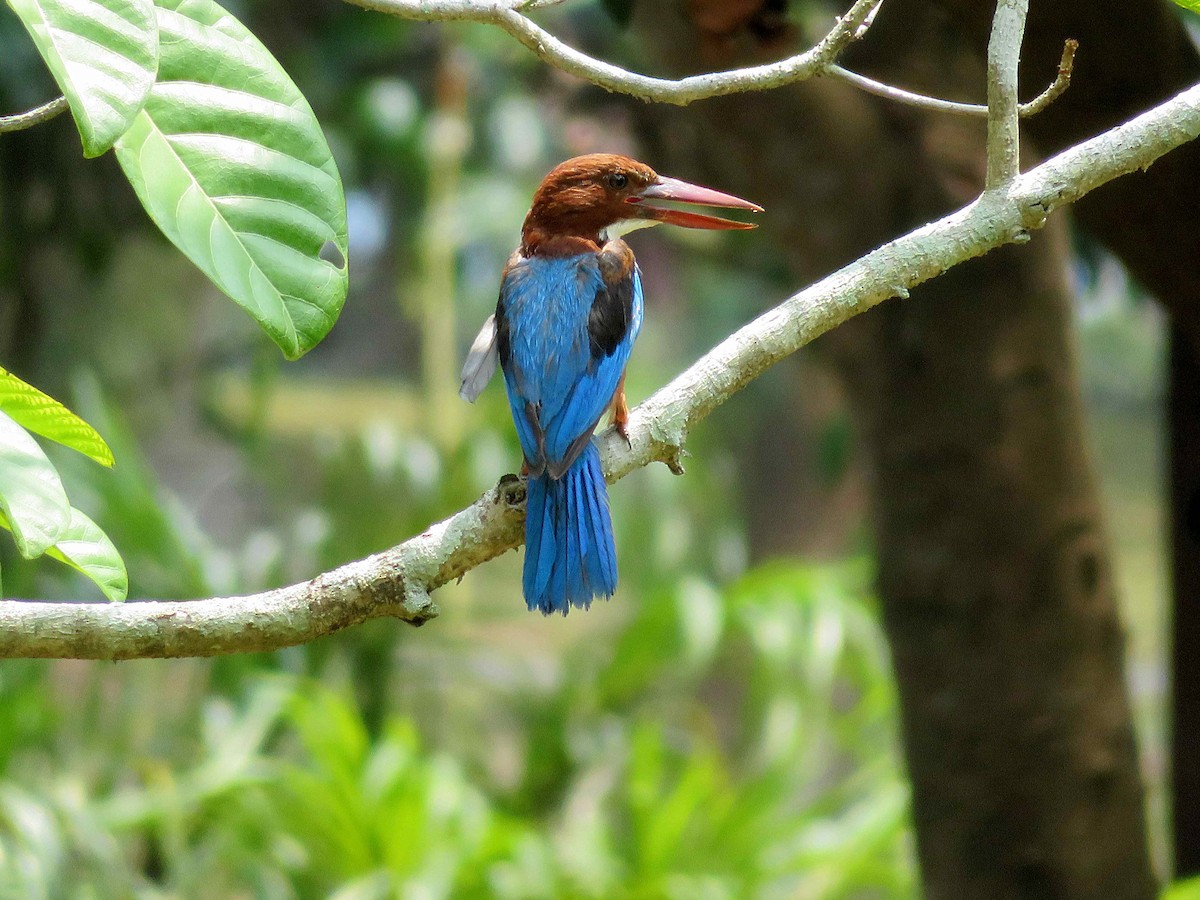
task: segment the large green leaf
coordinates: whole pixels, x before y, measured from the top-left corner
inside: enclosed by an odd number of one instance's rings
[[[348,290],[345,199],[337,168],[311,108],[269,52],[230,14],[211,0],[162,0],[156,13],[162,42],[158,81],[131,128],[116,144],[118,158],[146,209],[165,234],[225,292],[251,314],[291,359],[299,356],[319,342],[334,324]]]
[[[128,577],[124,562],[113,543],[95,522],[78,509],[71,508],[68,526],[56,544],[48,549],[45,554],[70,566],[94,581],[108,599],[118,601],[126,599],[128,591]],[[0,512],[0,527],[12,530],[11,526],[4,515]]]
[[[70,505],[57,471],[28,432],[5,413],[0,412],[0,510],[10,524],[18,550],[26,558],[33,558],[42,554],[63,536],[69,525]]]
[[[54,399],[0,367],[0,410],[27,430],[76,450],[107,466],[114,465],[114,458],[106,442],[92,426]]]
[[[106,152],[128,127],[144,103],[156,77],[159,41],[152,0],[7,0],[30,33],[47,66],[69,102],[82,139],[85,156],[94,157]]]

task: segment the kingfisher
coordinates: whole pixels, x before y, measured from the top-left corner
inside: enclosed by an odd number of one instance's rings
[[[521,242],[503,269],[498,304],[469,350],[459,393],[473,403],[499,364],[523,455],[527,487],[523,589],[528,609],[566,614],[571,606],[587,608],[596,596],[611,597],[617,585],[616,555],[605,482],[592,432],[608,410],[614,427],[627,439],[628,407],[624,391],[626,367],[643,319],[642,279],[633,252],[619,235],[636,228],[662,223],[697,229],[747,229],[755,225],[652,203],[659,200],[762,212],[761,206],[731,195],[657,174],[650,166],[618,154],[593,154],[572,158],[552,169],[536,191],[522,229]]]

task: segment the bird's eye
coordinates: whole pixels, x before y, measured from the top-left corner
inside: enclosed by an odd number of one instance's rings
[[[624,189],[628,184],[628,176],[623,173],[617,172],[607,175],[606,180],[609,186],[616,190]]]

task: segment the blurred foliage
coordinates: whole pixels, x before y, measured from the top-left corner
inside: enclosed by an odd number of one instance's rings
[[[227,692],[216,690],[211,663],[138,663],[98,673],[94,664],[13,664],[3,671],[5,695],[27,701],[5,708],[0,738],[0,893],[5,896],[370,897],[761,897],[911,896],[914,888],[905,786],[897,757],[895,706],[884,643],[863,585],[868,570],[859,564],[815,568],[779,563],[749,573],[723,591],[691,574],[647,596],[608,644],[577,644],[548,684],[517,690],[483,666],[481,647],[461,647],[454,682],[422,685],[419,669],[401,664],[391,704],[372,727],[330,658],[318,679],[278,671],[267,661]],[[462,731],[422,727],[426,717],[455,718],[454,698],[476,692],[485,711]],[[81,688],[68,717],[63,694]],[[45,732],[56,730],[61,739],[46,746]],[[147,678],[152,667],[169,678]]]

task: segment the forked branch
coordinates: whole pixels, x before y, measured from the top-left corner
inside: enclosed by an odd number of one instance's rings
[[[880,82],[834,64],[830,69],[830,74],[852,84],[869,93],[912,106],[933,111],[980,117],[988,116],[988,105],[946,100],[910,91]],[[1065,43],[1055,79],[1034,99],[1018,106],[1018,114],[1021,119],[1038,114],[1063,94],[1070,84],[1078,42],[1069,38]]]

